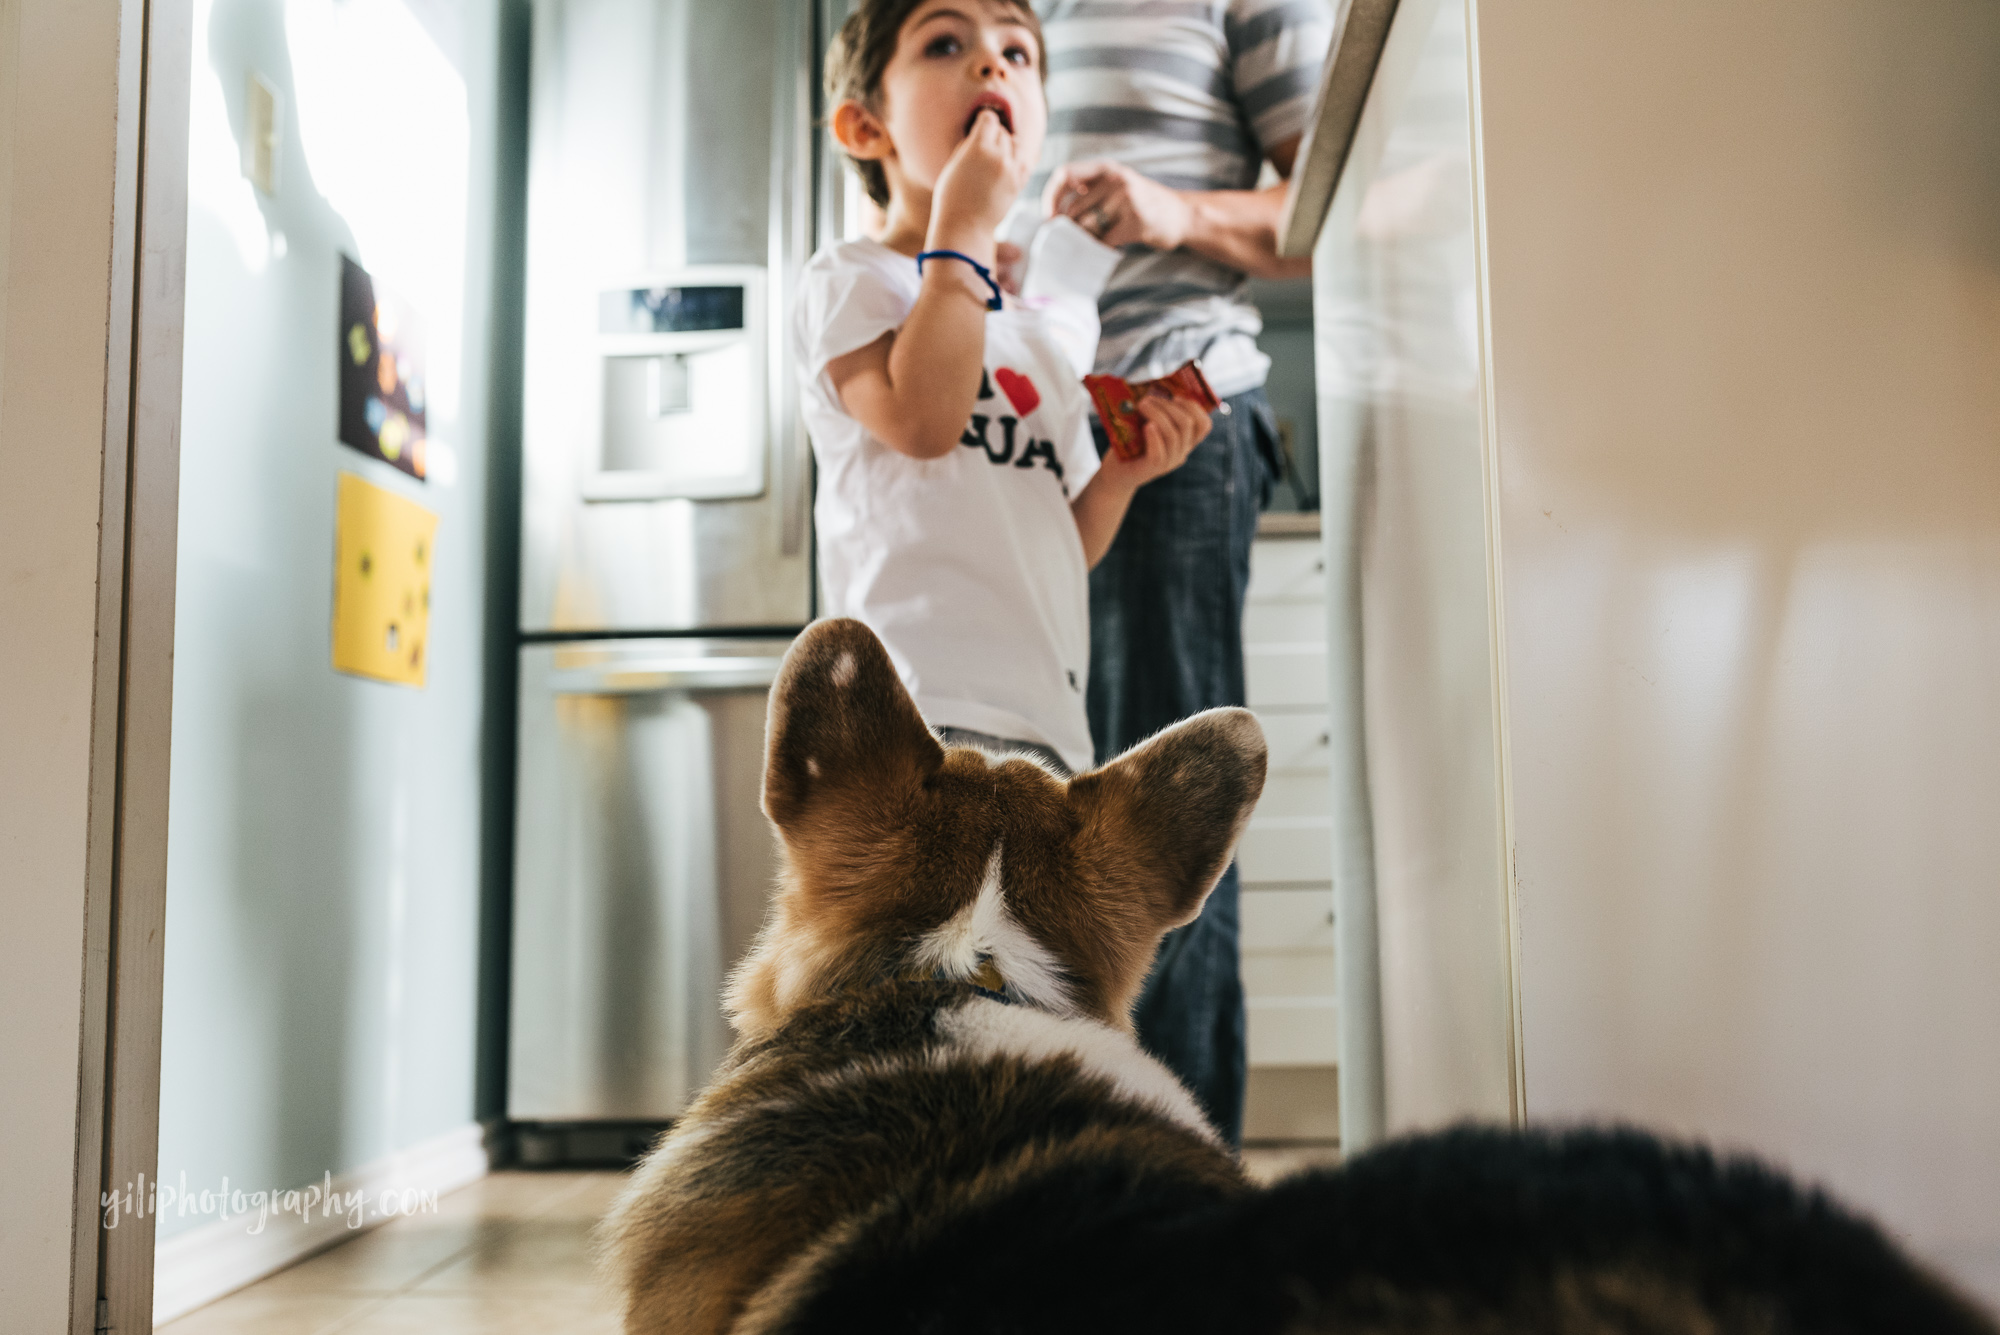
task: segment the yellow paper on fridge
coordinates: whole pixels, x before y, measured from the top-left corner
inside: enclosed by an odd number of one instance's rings
[[[425,684],[429,603],[436,515],[390,491],[372,485],[356,475],[342,471],[338,479],[334,597],[332,624],[332,665],[338,671],[419,687]]]

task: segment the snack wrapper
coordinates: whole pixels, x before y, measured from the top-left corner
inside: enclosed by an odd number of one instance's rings
[[[1189,361],[1168,375],[1153,380],[1132,382],[1110,375],[1088,375],[1082,378],[1105,428],[1111,449],[1122,459],[1136,458],[1144,453],[1143,430],[1146,420],[1138,411],[1138,401],[1145,397],[1174,398],[1193,403],[1213,413],[1221,404],[1196,361]]]

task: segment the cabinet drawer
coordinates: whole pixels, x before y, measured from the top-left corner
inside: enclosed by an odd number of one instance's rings
[[[1331,809],[1331,783],[1325,774],[1275,772],[1269,774],[1255,811],[1255,818],[1325,817]]]
[[[1325,705],[1329,696],[1327,652],[1321,644],[1246,645],[1245,660],[1247,701],[1250,706]]]
[[[1306,951],[1331,953],[1334,947],[1332,891],[1330,887],[1318,889],[1258,890],[1244,889],[1241,896],[1241,948],[1245,951]]]
[[[1241,959],[1242,980],[1247,998],[1327,997],[1336,993],[1334,956],[1331,951],[1257,951],[1245,950]]]
[[[1331,819],[1325,816],[1253,818],[1240,843],[1237,854],[1242,880],[1246,883],[1277,882],[1330,881],[1332,872]]]
[[[1243,640],[1246,645],[1293,643],[1324,646],[1327,639],[1326,609],[1323,603],[1315,602],[1253,602],[1246,605],[1243,623]]]
[[[1256,714],[1264,733],[1269,753],[1268,768],[1270,772],[1305,771],[1325,775],[1330,769],[1330,735],[1327,715],[1323,712],[1281,713],[1263,711]]]
[[[1253,998],[1247,1002],[1248,1061],[1251,1066],[1315,1066],[1335,1064],[1338,1056],[1337,1013],[1335,1000],[1329,997]]]
[[[1267,539],[1253,542],[1248,598],[1253,601],[1305,601],[1323,604],[1326,590],[1324,554],[1320,542],[1311,540]]]

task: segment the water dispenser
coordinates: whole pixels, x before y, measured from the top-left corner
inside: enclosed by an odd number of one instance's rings
[[[757,496],[765,489],[769,402],[764,275],[762,269],[720,266],[685,270],[648,281],[600,291],[597,314],[602,403],[601,453],[597,470],[583,480],[582,497],[589,501],[711,500]]]

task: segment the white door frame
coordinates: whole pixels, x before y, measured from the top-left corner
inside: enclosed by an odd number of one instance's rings
[[[0,933],[0,1063],[12,1088],[0,1094],[0,1178],[10,1204],[0,1220],[0,1306],[23,1331],[150,1331],[153,1233],[151,1214],[120,1216],[117,1229],[100,1227],[104,1192],[153,1180],[156,1169],[185,242],[191,0],[126,0],[95,6],[61,0],[0,0],[0,477],[0,735],[0,889],[10,930]]]

